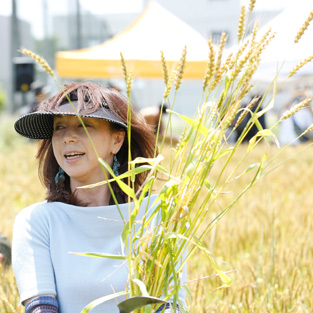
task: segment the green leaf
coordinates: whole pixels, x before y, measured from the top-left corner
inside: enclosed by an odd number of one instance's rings
[[[182,285],[182,287],[186,292],[186,293],[191,301],[192,298],[192,295],[188,286],[186,285]]]
[[[116,181],[123,192],[136,201],[137,200],[135,194],[134,190],[122,181],[119,177],[120,176],[115,176],[112,169],[111,168],[105,161],[100,158],[99,157],[99,162],[108,170],[111,175]]]
[[[166,301],[154,297],[140,296],[135,296],[137,297],[132,297],[126,300],[125,300],[118,304],[119,312],[122,313],[130,313],[135,310],[147,305],[160,303],[166,304]]]
[[[133,281],[138,285],[143,296],[149,297],[149,294],[148,293],[145,285],[142,281],[138,279],[134,279]]]
[[[110,259],[125,260],[126,258],[126,256],[121,255],[117,255],[101,253],[88,253],[90,252],[83,253],[69,252],[70,254],[74,254],[76,255],[92,257],[105,258]]]
[[[276,137],[272,131],[268,129],[265,129],[258,131],[258,133],[249,140],[249,142],[248,151],[251,152],[255,145],[256,141],[258,137],[266,137],[273,136],[276,140]],[[279,143],[278,144],[279,146]]]
[[[200,125],[199,122],[188,117],[180,114],[171,110],[166,110],[170,113],[172,113],[178,116],[191,126],[193,129],[198,130],[201,134],[205,136],[208,133],[209,129],[205,127]]]
[[[234,150],[234,147],[229,147],[231,148],[226,149],[215,155],[213,161],[214,161],[222,157],[223,156],[224,156],[230,153]]]
[[[256,167],[259,167],[260,165],[260,163],[254,163],[252,164],[246,168],[243,172],[234,178],[228,181],[229,182],[239,179],[239,178],[250,171]]]
[[[153,165],[154,163],[158,163],[163,160],[164,160],[164,157],[163,156],[159,154],[156,158],[150,158],[138,157],[130,162],[128,163],[132,164],[149,163],[147,164]]]
[[[135,180],[135,175],[136,177],[135,172],[135,168],[136,170],[135,164],[130,164],[131,170],[131,180],[134,184]]]
[[[93,301],[86,306],[81,312],[82,313],[89,313],[92,309],[101,304],[107,301],[118,297],[124,295],[128,293],[125,291],[121,291],[123,292],[116,293],[99,298]]]
[[[209,182],[207,179],[204,181],[204,184],[210,192],[215,192],[216,193],[217,192]]]
[[[256,114],[257,118],[258,118],[270,110],[274,107],[275,98],[273,97],[269,103],[265,108],[260,111],[259,110]]]
[[[116,179],[112,178],[111,179],[104,181],[99,182],[97,183],[84,186],[77,188],[93,188],[99,186],[116,181]],[[148,165],[144,165],[134,168],[134,174],[137,175],[142,173],[143,172],[148,171],[152,169],[152,166]],[[120,180],[128,177],[132,175],[133,173],[133,171],[129,172],[126,172],[118,176]]]
[[[195,241],[194,241],[187,237],[181,234],[171,232],[173,233],[167,233],[164,238],[166,240],[174,238],[180,238],[185,240],[195,245],[205,253],[205,254],[208,258],[211,264],[214,268],[223,282],[227,285],[229,285],[231,281],[231,280],[218,266],[212,257],[209,251],[203,244],[195,235],[191,235]]]

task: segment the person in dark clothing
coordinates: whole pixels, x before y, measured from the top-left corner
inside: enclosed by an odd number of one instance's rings
[[[29,112],[34,112],[37,108],[38,104],[44,100],[48,95],[49,91],[47,85],[46,87],[43,83],[36,81],[31,84],[31,89],[34,93],[35,97],[33,102],[31,103],[30,107]]]
[[[251,108],[248,109],[252,111],[247,113],[244,118],[241,122],[236,128],[235,130],[236,134],[236,141],[239,139],[249,121],[251,117],[251,113],[256,113],[262,110],[262,106],[260,104],[261,99],[262,101],[262,96],[260,95],[253,95],[249,100],[249,101],[242,106],[242,109],[247,108],[251,102],[252,101],[256,98],[257,98],[255,102]],[[258,129],[256,125],[254,124],[247,133],[243,139],[243,142],[248,142],[251,138],[255,136],[259,130]],[[263,129],[267,127],[266,126],[265,113],[258,118],[258,120]],[[236,123],[242,112],[242,110],[240,110],[235,119],[233,125],[236,125]]]

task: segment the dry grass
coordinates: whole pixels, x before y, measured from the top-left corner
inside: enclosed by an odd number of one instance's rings
[[[289,162],[268,175],[258,182],[217,225],[215,229],[205,241],[206,245],[215,256],[220,259],[219,264],[225,271],[236,269],[232,276],[233,282],[230,288],[211,291],[221,285],[220,278],[210,278],[189,283],[193,296],[190,312],[312,312],[313,306],[312,294],[313,286],[312,268],[313,250],[313,220],[311,216],[312,201],[311,193],[312,185],[309,173],[313,173],[313,147],[309,147],[305,152],[291,158]],[[43,201],[44,191],[37,178],[36,162],[33,157],[36,151],[36,144],[27,142],[0,153],[0,168],[1,172],[0,191],[0,230],[11,238],[14,216],[24,207],[34,202]],[[7,271],[1,273],[0,291],[0,313],[16,311],[23,312],[19,303],[12,270]],[[188,266],[190,280],[216,273],[200,252],[194,255]],[[259,156],[267,150],[269,157],[278,152],[276,148],[260,145],[251,155],[247,165],[259,160]],[[282,156],[282,160],[301,149],[300,147],[287,149]],[[219,206],[211,209],[212,218],[223,208],[224,203],[220,201]],[[243,145],[238,151],[238,160],[234,157],[233,162],[238,162],[240,156],[247,148]],[[242,190],[243,186],[229,186],[230,191]],[[225,204],[232,195],[225,194]],[[166,149],[164,154],[168,159],[169,149]],[[219,173],[211,173],[213,177]],[[4,302],[9,302],[12,308]]]

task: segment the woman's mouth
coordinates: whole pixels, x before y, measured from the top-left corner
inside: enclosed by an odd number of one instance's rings
[[[85,154],[86,153],[76,152],[72,152],[64,154],[64,156],[67,160],[71,160],[79,158]]]

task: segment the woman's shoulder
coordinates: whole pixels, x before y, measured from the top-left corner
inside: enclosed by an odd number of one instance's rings
[[[51,210],[51,204],[53,204],[46,201],[44,201],[42,202],[35,203],[33,204],[28,206],[23,209],[17,214],[16,219],[20,219],[37,218],[42,218],[47,215],[48,215],[50,210]]]

